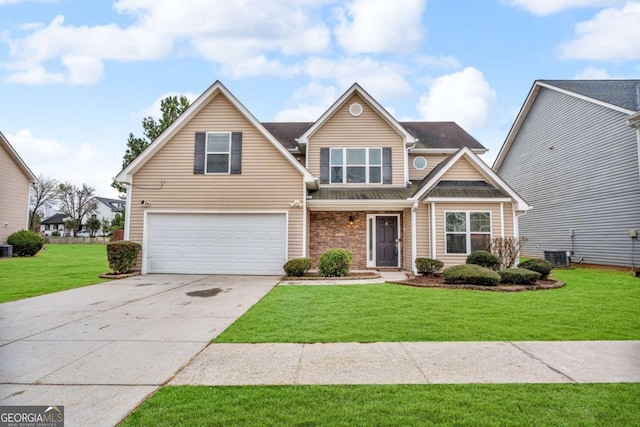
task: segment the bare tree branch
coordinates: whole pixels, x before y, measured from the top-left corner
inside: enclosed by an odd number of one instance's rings
[[[57,194],[57,198],[60,202],[61,212],[72,218],[75,221],[73,233],[76,238],[79,230],[85,216],[91,214],[97,210],[97,202],[95,199],[94,189],[83,184],[82,187],[77,187],[69,182],[58,184]]]
[[[56,179],[40,175],[34,184],[32,184],[31,191],[30,206],[31,208],[29,216],[29,226],[31,230],[38,232],[35,228],[35,222],[37,211],[42,207],[56,200],[57,194],[58,181]]]

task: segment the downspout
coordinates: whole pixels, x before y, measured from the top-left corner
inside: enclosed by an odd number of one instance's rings
[[[435,219],[436,214],[435,203],[431,201],[431,213],[430,217],[431,227],[431,243],[432,249],[431,254],[430,254],[432,259],[437,259],[437,253],[436,255],[437,250],[436,239],[436,217]]]
[[[302,224],[303,228],[302,233],[302,257],[305,258],[307,257],[307,247],[308,243],[307,234],[308,233],[307,228],[307,195],[306,184],[303,179],[302,187],[303,185],[302,209]]]
[[[132,182],[125,183],[121,181],[121,185],[126,188],[126,198],[125,217],[124,240],[130,240],[130,231],[131,207],[131,201],[132,197],[131,193],[133,188],[132,186]]]
[[[416,231],[417,223],[417,217],[418,201],[415,201],[411,209],[411,217],[412,239],[412,255],[411,259],[412,265],[412,270],[414,275],[417,275],[417,268],[415,264],[415,260],[417,256],[417,229]]]

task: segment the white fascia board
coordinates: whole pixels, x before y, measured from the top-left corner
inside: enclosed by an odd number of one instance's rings
[[[317,200],[307,199],[307,208],[311,211],[359,211],[392,210],[400,210],[412,207],[414,202],[407,200],[333,200],[329,199]]]
[[[298,143],[302,145],[308,144],[309,139],[335,112],[356,92],[375,110],[383,117],[391,127],[403,137],[405,143],[416,143],[415,137],[409,133],[406,129],[357,83],[354,83],[316,122],[302,135],[298,139]]]
[[[414,154],[452,154],[458,151],[460,148],[442,148],[438,149],[434,148],[412,148],[414,149],[409,149],[409,153]],[[471,149],[474,153],[479,154],[483,154],[489,151],[484,148],[481,149],[477,148],[475,149]]]
[[[514,199],[504,197],[488,198],[484,198],[478,197],[474,198],[452,197],[428,197],[423,200],[424,205],[425,204],[436,202],[440,203],[444,202],[459,203],[477,203],[512,202]]]
[[[220,81],[215,81],[203,94],[199,96],[189,108],[176,120],[133,161],[115,177],[118,182],[130,182],[133,174],[138,170],[155,154],[181,129],[215,97],[220,93],[227,98],[236,109],[293,165],[304,177],[305,182],[313,186],[316,181],[315,177],[302,165],[301,165],[289,151],[273,137],[246,107],[230,92],[226,88]]]

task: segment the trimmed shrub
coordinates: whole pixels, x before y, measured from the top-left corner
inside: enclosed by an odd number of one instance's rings
[[[141,248],[141,245],[135,242],[129,241],[119,241],[107,243],[107,255],[109,266],[114,274],[124,274],[130,271],[134,266],[136,262],[137,256]]]
[[[512,268],[498,271],[502,283],[507,283],[517,285],[534,285],[537,280],[541,278],[541,274],[537,272],[522,268]]]
[[[466,259],[466,264],[471,264],[478,265],[482,267],[487,268],[494,270],[498,270],[500,268],[501,262],[499,258],[495,255],[487,251],[482,250],[478,250],[471,253]]]
[[[41,250],[44,244],[44,240],[38,233],[28,230],[20,230],[8,236],[7,241],[8,244],[13,246],[13,254],[19,256],[34,256]]]
[[[319,258],[318,265],[319,275],[326,277],[341,277],[349,275],[349,270],[352,259],[352,255],[350,251],[340,248],[334,248],[324,251]]]
[[[519,268],[525,269],[537,272],[541,274],[541,279],[543,280],[547,279],[548,276],[553,268],[553,264],[547,260],[543,259],[535,258],[537,259],[531,259],[523,262],[519,264]]]
[[[443,262],[436,259],[424,258],[416,258],[415,262],[417,270],[419,274],[428,275],[435,275],[439,273],[444,266]]]
[[[300,277],[304,275],[311,267],[312,262],[310,258],[298,258],[289,260],[284,264],[283,268],[287,276],[291,276]]]
[[[465,264],[447,268],[443,271],[443,275],[445,282],[450,284],[459,283],[463,283],[480,286],[496,286],[500,280],[500,275],[494,271],[474,264]]]

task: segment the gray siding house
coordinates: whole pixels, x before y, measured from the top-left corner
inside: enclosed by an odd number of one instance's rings
[[[532,210],[519,220],[520,235],[528,237],[528,244],[522,252],[523,256],[542,257],[544,251],[570,251],[573,262],[640,268],[640,243],[633,230],[640,234],[640,80],[538,80],[534,84],[501,149],[492,168],[532,205]]]

